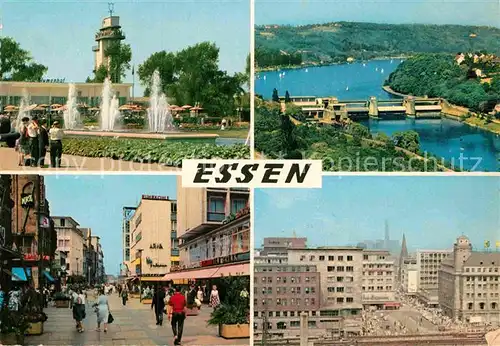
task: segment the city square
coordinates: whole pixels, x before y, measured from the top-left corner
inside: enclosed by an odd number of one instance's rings
[[[302,191],[261,189],[255,191],[256,209],[254,271],[254,345],[396,345],[400,346],[431,345],[447,346],[458,345],[497,345],[500,328],[499,294],[500,266],[500,242],[498,238],[498,177],[324,177],[322,189]],[[435,196],[429,200],[427,192]]]

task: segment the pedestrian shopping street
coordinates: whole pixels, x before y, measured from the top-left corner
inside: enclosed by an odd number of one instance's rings
[[[48,316],[48,320],[44,325],[44,333],[39,336],[32,336],[26,337],[25,344],[30,345],[117,345],[173,345],[173,336],[170,324],[165,317],[163,326],[156,326],[154,313],[149,305],[140,303],[138,299],[130,299],[124,308],[117,294],[113,294],[109,296],[110,309],[115,321],[108,328],[108,333],[96,332],[96,316],[92,308],[92,295],[89,291],[87,305],[87,316],[84,322],[86,330],[82,333],[77,333],[71,309],[50,307],[44,310]],[[248,339],[236,340],[226,340],[217,336],[217,327],[206,325],[212,308],[204,306],[198,316],[186,316],[182,341],[182,345],[248,345]]]

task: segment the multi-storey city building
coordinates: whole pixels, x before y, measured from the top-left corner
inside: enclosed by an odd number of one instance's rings
[[[362,270],[362,302],[364,307],[375,307],[378,309],[393,309],[398,308],[400,304],[395,299],[396,284],[395,281],[395,260],[387,250],[363,250]]]
[[[293,237],[291,238],[264,238],[263,248],[259,250],[255,253],[254,260],[254,264],[286,264],[288,257],[288,248],[307,248],[307,238],[301,238]]]
[[[176,235],[177,205],[176,201],[165,196],[157,196],[143,195],[139,204],[130,220],[130,251],[132,259],[130,269],[144,281],[149,277],[154,281],[169,272],[171,268],[179,264]]]
[[[103,283],[105,274],[104,261],[104,256],[102,248],[100,241],[100,237],[92,234],[91,239],[91,244],[94,250],[92,254],[92,267],[91,271],[96,274],[94,276],[95,283]]]
[[[293,248],[288,250],[288,265],[314,265],[320,274],[320,296],[321,316],[333,316],[337,317],[336,326],[330,333],[341,335],[357,335],[361,333],[362,320],[361,322],[362,299],[363,273],[362,275],[363,249],[355,247],[318,247],[320,248],[302,249],[297,249]]]
[[[431,307],[438,307],[438,275],[441,263],[445,259],[451,254],[452,250],[418,250],[416,256],[418,272],[418,297],[426,304]]]
[[[122,242],[123,256],[123,260],[120,272],[121,276],[128,276],[132,274],[130,268],[130,243],[131,245],[130,237],[131,223],[130,221],[135,212],[136,207],[123,207],[122,230]]]
[[[10,179],[10,199],[13,201],[11,213],[12,217],[9,237],[12,242],[12,248],[20,252],[23,256],[24,263],[21,263],[19,259],[14,259],[12,264],[13,268],[19,268],[24,265],[27,269],[27,275],[23,275],[22,279],[31,280],[36,287],[44,282],[54,280],[51,274],[50,268],[56,249],[55,247],[57,234],[54,228],[54,223],[50,216],[49,204],[45,197],[45,186],[43,176],[33,175],[13,175]],[[39,274],[39,270],[43,270],[43,275]]]
[[[403,292],[409,295],[416,295],[418,291],[418,269],[417,262],[416,258],[408,257],[402,262],[400,271],[401,275],[401,280],[400,284]]]
[[[180,257],[179,266],[172,271],[178,272],[166,275],[164,280],[188,280],[215,279],[222,276],[234,275],[249,275],[250,245],[250,212],[248,204],[250,193],[248,189],[234,188],[182,188],[180,176],[177,181],[177,191],[178,219],[177,236],[180,241],[179,247]]]
[[[255,264],[254,271],[254,335],[259,338],[267,333],[273,336],[286,337],[298,337],[300,333],[300,312],[307,312],[310,316],[308,323],[313,335],[321,336],[329,328],[335,329],[336,320],[328,316],[321,316],[320,305],[320,274],[314,265],[261,264]]]
[[[500,325],[500,252],[485,252],[473,251],[471,241],[465,236],[459,236],[454,246],[452,255],[442,261],[439,273],[439,304],[444,313],[454,319],[482,325],[492,324],[496,326]]]
[[[83,265],[85,261],[84,252],[84,246],[85,242],[83,232],[79,227],[79,223],[69,216],[54,216],[53,218],[57,235],[57,251],[66,252],[66,271],[67,275],[75,275],[77,276],[86,274],[83,270]]]

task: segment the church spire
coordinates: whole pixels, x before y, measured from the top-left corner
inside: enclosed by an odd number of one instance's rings
[[[404,232],[401,246],[401,250],[399,258],[398,278],[398,282],[401,283],[402,275],[402,269],[404,264],[404,260],[408,257],[408,252],[406,242],[406,238]]]

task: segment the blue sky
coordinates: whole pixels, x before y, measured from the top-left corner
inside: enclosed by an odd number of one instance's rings
[[[374,0],[351,0],[347,1],[327,0],[256,0],[255,13],[255,24],[304,24],[340,21],[352,21],[386,23],[408,23],[482,25],[495,26],[500,27],[500,4],[498,0],[473,0],[469,1],[461,0]]]
[[[112,175],[103,176],[99,175],[89,176],[45,176],[47,198],[50,204],[50,211],[52,216],[71,216],[84,228],[91,228],[93,234],[99,236],[103,247],[106,273],[115,275],[119,274],[119,265],[123,261],[122,250],[122,207],[127,206],[137,206],[142,194],[168,196],[175,199],[176,193],[176,176],[158,176],[144,175],[140,176]]]
[[[358,177],[352,176],[336,177],[328,176],[323,178],[323,189],[259,189],[255,191],[255,245],[260,248],[263,237],[279,237],[292,236],[294,230],[297,236],[307,237],[309,246],[356,244],[364,240],[384,239],[384,220],[388,220],[391,238],[400,240],[405,232],[409,250],[414,251],[419,248],[434,249],[449,249],[458,235],[465,234],[470,238],[474,246],[483,247],[483,240],[500,241],[500,177],[374,177]]]
[[[220,68],[231,73],[244,70],[247,56],[250,50],[250,5],[248,0],[218,0],[174,1],[170,0],[146,1],[142,0],[130,1],[115,1],[115,13],[121,17],[120,22],[126,36],[125,42],[130,44],[132,49],[132,62],[136,67],[153,53],[162,50],[177,51],[203,41],[215,42],[220,49]],[[91,47],[96,44],[94,36],[101,24],[102,19],[108,15],[108,1],[79,1],[75,0],[45,1],[19,1],[2,1],[0,5],[0,17],[3,22],[2,36],[14,37],[24,49],[30,50],[36,61],[48,66],[47,78],[66,78],[66,81],[83,82],[92,72],[94,61],[94,54]],[[136,96],[142,96],[142,87],[138,87],[138,79],[136,74]],[[125,82],[133,82],[130,70]]]

